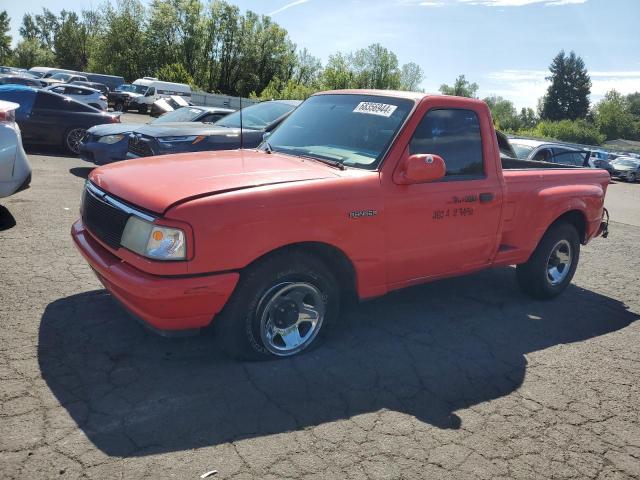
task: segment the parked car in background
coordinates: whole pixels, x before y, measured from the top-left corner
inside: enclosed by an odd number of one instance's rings
[[[240,110],[230,114],[213,124],[188,124],[164,128],[154,125],[143,125],[129,136],[127,158],[133,158],[186,152],[236,149],[241,147]],[[265,102],[249,106],[242,110],[242,147],[247,148],[255,148],[261,143],[265,134],[271,132],[302,102],[295,100],[278,100]]]
[[[88,81],[105,85],[110,89],[108,90],[114,90],[126,82],[122,76],[109,75],[93,73],[89,72],[83,72],[82,74],[87,77]]]
[[[78,85],[80,86],[92,88],[99,91],[104,95],[107,96],[110,91],[109,87],[104,84],[95,82],[87,81],[74,81],[69,83],[72,85]]]
[[[590,152],[586,150],[582,150],[572,147],[560,144],[544,141],[528,139],[514,138],[509,141],[519,160],[525,160],[540,161],[578,167],[588,166]]]
[[[31,178],[31,168],[29,164],[27,156],[23,148],[20,129],[15,120],[15,112],[21,106],[17,103],[0,100],[0,198],[9,196],[22,189],[26,188],[30,184]]]
[[[134,99],[145,94],[147,90],[147,87],[143,85],[123,84],[107,94],[108,102],[108,106],[113,108],[115,111],[126,112],[129,108],[129,106]]]
[[[119,116],[102,112],[92,107],[62,95],[53,92],[15,85],[0,86],[0,100],[10,101],[21,105],[16,111],[15,118],[22,132],[23,142],[27,144],[63,147],[76,155],[79,151],[79,145],[88,128],[99,124],[120,122]]]
[[[187,122],[200,122],[200,124],[212,123],[229,114],[234,110],[214,107],[189,106],[178,109],[153,120],[146,124],[132,123],[125,123],[106,125],[100,125],[90,128],[81,143],[79,149],[80,157],[85,160],[100,165],[122,160],[127,157],[129,135],[136,132],[142,127],[153,126],[161,128],[165,131],[172,127],[177,128],[184,127]]]
[[[149,112],[152,117],[158,117],[166,113],[177,109],[183,107],[189,106],[189,102],[183,97],[174,95],[170,97],[157,100],[152,104]]]
[[[88,81],[86,77],[82,75],[69,73],[64,73],[56,73],[49,77],[41,78],[40,81],[43,87],[59,84],[64,84],[69,83],[75,81]]]
[[[191,98],[191,87],[185,84],[161,81],[151,77],[144,77],[133,82],[134,85],[140,85],[146,87],[145,93],[132,99],[129,105],[129,109],[135,109],[140,113],[146,113],[150,110],[153,103],[162,98],[168,98],[172,96],[181,96],[188,102]]]
[[[5,74],[0,76],[0,85],[7,85],[11,84],[16,85],[23,85],[30,86],[36,88],[41,88],[41,83],[38,79],[32,78],[30,76],[15,74]]]
[[[628,156],[620,156],[611,162],[611,177],[623,179],[629,182],[636,182],[640,176],[640,159]]]
[[[73,99],[103,111],[107,109],[107,97],[97,90],[92,88],[75,85],[62,84],[60,85],[54,85],[44,88],[44,90],[53,92],[73,98]]]

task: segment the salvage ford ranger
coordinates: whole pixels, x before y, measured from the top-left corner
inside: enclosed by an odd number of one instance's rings
[[[609,178],[607,171],[503,158],[487,104],[475,99],[404,92],[351,90],[319,93],[305,101],[257,149],[190,153],[143,159],[101,167],[91,173],[84,189],[80,218],[71,229],[75,243],[108,291],[139,319],[158,332],[167,334],[190,333],[212,324],[219,331],[221,347],[236,357],[256,359],[291,356],[317,344],[330,324],[338,321],[341,298],[353,293],[360,299],[372,298],[403,287],[498,266],[517,265],[516,276],[522,289],[535,298],[548,299],[560,294],[570,282],[578,264],[580,245],[607,231],[603,205]]]

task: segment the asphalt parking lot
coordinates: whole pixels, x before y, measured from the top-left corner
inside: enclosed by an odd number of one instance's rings
[[[217,469],[219,479],[333,478],[338,479],[463,478],[476,479],[640,479],[640,184],[612,183],[607,202],[613,220],[609,239],[597,239],[583,249],[574,284],[559,298],[550,302],[533,301],[518,291],[512,269],[502,269],[416,287],[349,308],[324,346],[295,359],[264,363],[237,363],[219,354],[211,337],[167,339],[152,335],[132,320],[105,292],[72,244],[68,231],[77,215],[81,189],[91,165],[56,152],[30,154],[34,175],[31,188],[0,202],[0,477],[4,479],[86,478],[91,479],[197,479],[205,472]]]

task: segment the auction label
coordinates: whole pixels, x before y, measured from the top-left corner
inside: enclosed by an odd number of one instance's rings
[[[352,112],[361,113],[390,117],[397,108],[397,106],[388,104],[369,102],[360,102]]]

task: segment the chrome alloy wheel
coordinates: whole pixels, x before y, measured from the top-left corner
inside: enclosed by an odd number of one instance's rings
[[[66,143],[69,150],[76,154],[80,153],[79,152],[79,147],[82,140],[86,133],[86,129],[82,128],[74,128],[67,133],[66,139]]]
[[[567,276],[571,268],[572,258],[572,251],[570,243],[566,240],[560,240],[553,248],[547,261],[547,281],[553,286],[560,284]]]
[[[315,338],[321,329],[325,314],[325,305],[321,291],[312,284],[301,282],[288,282],[276,285],[264,294],[260,301],[258,310],[260,317],[260,333],[263,344],[268,351],[277,356],[289,356],[299,352],[308,346]]]

